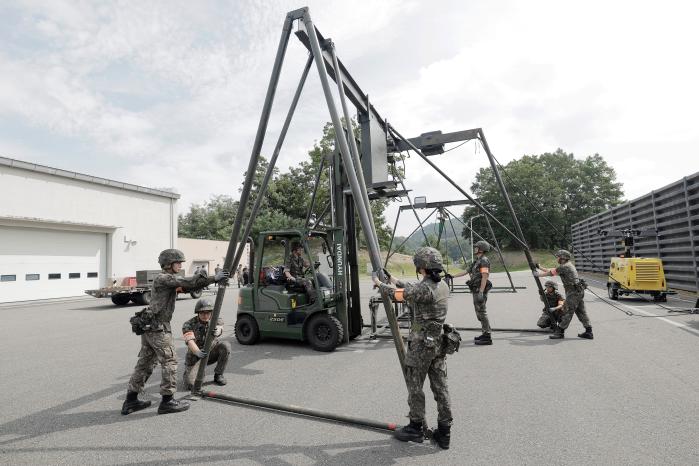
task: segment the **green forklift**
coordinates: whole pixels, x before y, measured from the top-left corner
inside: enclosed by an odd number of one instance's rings
[[[361,314],[358,322],[349,322],[344,292],[345,284],[342,278],[345,274],[343,234],[341,229],[337,228],[327,232],[311,230],[305,232],[298,230],[268,231],[260,233],[257,243],[251,250],[249,269],[251,283],[239,290],[235,337],[242,345],[252,345],[267,337],[307,341],[316,351],[331,352],[344,341],[346,331],[351,339],[360,334],[362,329]],[[311,300],[304,288],[292,281],[287,281],[284,275],[284,266],[291,254],[291,248],[294,243],[302,244],[304,261],[310,265],[304,272],[304,277],[312,282],[314,295]]]

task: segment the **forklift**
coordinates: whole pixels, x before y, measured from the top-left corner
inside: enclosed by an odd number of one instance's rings
[[[354,338],[361,333],[362,322],[343,325],[347,320],[347,310],[341,294],[335,291],[337,271],[336,265],[343,266],[337,260],[336,249],[343,246],[341,242],[335,243],[334,237],[340,237],[341,229],[334,229],[329,236],[326,232],[311,230],[304,231],[298,230],[270,231],[260,233],[257,243],[260,254],[252,254],[249,269],[254,277],[251,284],[239,290],[237,317],[235,325],[235,337],[242,345],[251,345],[266,337],[272,337],[307,341],[315,351],[332,352],[344,339],[345,328],[350,333],[349,337]],[[309,262],[309,267],[304,270],[304,277],[313,283],[314,297],[308,296],[305,289],[284,277],[284,264],[291,254],[291,245],[299,243],[303,249],[304,260]],[[340,249],[339,258],[344,255]],[[313,257],[313,263],[307,260]]]

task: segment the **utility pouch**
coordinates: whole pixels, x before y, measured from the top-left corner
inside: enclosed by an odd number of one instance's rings
[[[130,318],[130,322],[133,333],[140,335],[150,331],[156,331],[161,327],[148,306],[140,311],[136,312],[135,315]]]
[[[452,354],[458,351],[462,339],[459,333],[452,325],[445,323],[443,326],[444,332],[442,335],[442,352],[445,354]]]

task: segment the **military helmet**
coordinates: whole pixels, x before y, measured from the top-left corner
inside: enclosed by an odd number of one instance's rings
[[[561,249],[562,250],[558,250],[555,254],[555,258],[556,257],[562,258],[567,260],[571,260],[572,255],[569,251]]]
[[[158,258],[158,262],[161,266],[163,268],[170,266],[173,262],[183,262],[186,260],[183,252],[177,249],[166,249],[161,252]]]
[[[492,249],[489,243],[485,241],[481,240],[482,241],[479,241],[474,244],[474,248],[477,248],[484,252],[488,252]]]
[[[196,313],[205,312],[212,312],[214,308],[213,304],[212,303],[209,299],[204,298],[200,299],[199,299],[195,306],[194,312]]]
[[[553,280],[549,279],[544,282],[544,286],[547,287],[551,287],[555,290],[557,290],[558,286],[556,282]]]
[[[413,262],[416,268],[421,269],[431,269],[442,270],[442,255],[437,249],[430,247],[422,247],[417,249],[413,257]]]

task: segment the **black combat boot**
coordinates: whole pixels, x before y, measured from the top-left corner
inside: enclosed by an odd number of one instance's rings
[[[127,391],[127,395],[122,407],[121,414],[126,415],[147,408],[151,405],[151,401],[142,401],[137,398],[138,392]]]
[[[432,437],[439,446],[443,449],[449,449],[450,445],[450,431],[451,427],[449,424],[438,422],[438,429],[433,431]]]
[[[551,339],[564,339],[564,329],[563,329],[558,326],[556,326],[553,330],[553,334],[549,335],[550,340]]]
[[[187,401],[180,401],[173,399],[172,395],[163,395],[162,400],[159,406],[158,410],[158,414],[162,414],[175,413],[185,411],[191,407]]]
[[[491,334],[489,333],[484,333],[480,336],[474,338],[474,341],[475,345],[492,345],[492,341]]]
[[[578,334],[578,337],[581,338],[586,339],[590,339],[590,340],[594,339],[594,336],[592,332],[592,328],[590,327],[585,327],[585,332]]]
[[[424,439],[423,426],[423,422],[418,422],[411,420],[409,424],[399,429],[394,432],[394,437],[399,440],[404,442],[411,441],[419,443],[422,443]]]
[[[227,384],[227,380],[225,378],[223,374],[215,374],[214,377],[214,381],[217,385],[222,386],[226,385]]]

